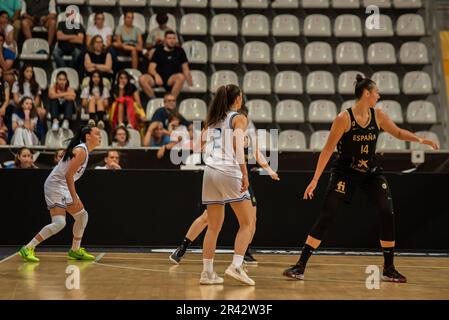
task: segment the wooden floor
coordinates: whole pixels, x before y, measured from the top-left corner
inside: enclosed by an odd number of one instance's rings
[[[296,256],[265,254],[257,254],[260,264],[255,267],[247,267],[250,275],[257,282],[255,287],[244,286],[230,278],[225,278],[225,285],[211,286],[201,286],[198,281],[202,267],[201,254],[189,253],[181,265],[174,265],[167,259],[168,253],[100,253],[96,262],[68,262],[63,253],[37,253],[42,262],[35,264],[25,263],[16,255],[0,261],[0,299],[445,299],[449,299],[449,258],[409,257],[396,257],[396,266],[410,281],[406,284],[380,283],[380,289],[368,290],[366,286],[366,266],[371,265],[382,265],[382,256],[331,256],[317,255],[312,257],[305,275],[305,281],[294,281],[282,277],[282,270],[297,260]],[[80,268],[80,288],[70,290],[66,288],[67,267],[73,265]],[[221,276],[231,260],[231,254],[218,254],[215,259],[215,269]]]

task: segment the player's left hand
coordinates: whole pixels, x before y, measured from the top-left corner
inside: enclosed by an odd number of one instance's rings
[[[317,182],[314,180],[312,180],[309,184],[304,193],[303,199],[305,200],[309,199],[312,200],[313,198],[313,192],[315,189],[317,185]]]
[[[240,192],[242,193],[246,192],[249,186],[249,182],[247,174],[246,176],[245,174],[242,178],[242,186]]]

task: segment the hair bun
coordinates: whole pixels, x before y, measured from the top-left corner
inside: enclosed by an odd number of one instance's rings
[[[358,83],[364,80],[364,78],[361,74],[357,74],[356,77],[356,82]]]

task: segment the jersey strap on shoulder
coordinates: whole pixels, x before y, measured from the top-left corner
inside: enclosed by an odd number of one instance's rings
[[[231,113],[229,118],[229,122],[228,124],[229,128],[232,128],[232,122],[235,116],[239,115],[239,113],[234,111],[234,112]]]

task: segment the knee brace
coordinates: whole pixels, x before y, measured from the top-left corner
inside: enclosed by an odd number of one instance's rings
[[[73,214],[73,219],[74,217],[75,222],[73,226],[73,235],[76,237],[80,238],[83,236],[84,230],[87,224],[88,220],[88,215],[87,210],[83,209],[77,213]]]
[[[56,216],[52,216],[52,223],[44,227],[39,233],[40,235],[44,240],[56,234],[62,230],[65,226],[66,224],[66,220],[65,216],[61,215],[54,215]]]

